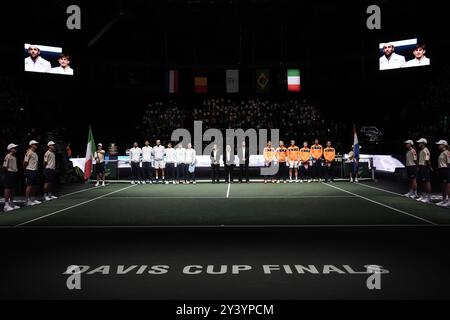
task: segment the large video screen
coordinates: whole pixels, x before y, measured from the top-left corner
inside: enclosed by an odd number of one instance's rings
[[[50,73],[51,74],[68,75],[73,76],[74,72],[71,66],[71,58],[69,54],[65,53],[61,47],[32,44],[25,43],[24,50],[25,59],[24,60],[24,67],[26,72]]]
[[[414,67],[427,66],[431,65],[431,60],[427,56],[427,46],[423,43],[418,42],[417,38],[411,39],[396,41],[381,43],[379,45],[380,56],[379,63],[379,70],[388,70]]]

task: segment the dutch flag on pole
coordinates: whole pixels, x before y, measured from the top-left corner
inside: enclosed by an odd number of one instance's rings
[[[357,135],[356,125],[354,125],[353,132],[354,137],[353,146],[353,150],[355,159],[359,159],[359,155],[360,149],[359,143]]]

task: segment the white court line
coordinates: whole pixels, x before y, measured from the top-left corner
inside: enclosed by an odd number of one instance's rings
[[[330,184],[322,183],[323,184],[327,186],[341,191],[350,194],[354,196],[365,200],[378,205],[392,210],[403,214],[415,218],[433,225],[437,225],[438,224],[431,221],[417,216],[399,209],[390,206],[376,201],[365,197],[335,186]]]
[[[94,190],[98,189],[97,188],[91,187],[77,191],[66,194],[64,194],[58,197],[58,198],[62,198],[72,195],[80,193],[87,191]]]
[[[361,185],[366,187],[369,188],[381,191],[392,194],[399,196],[403,196],[402,194],[395,192],[380,188],[372,186],[371,186],[364,184],[360,183],[357,185]]]
[[[316,198],[320,199],[327,198],[354,198],[354,196],[348,195],[334,195],[328,196],[312,195],[306,196],[296,195],[291,196],[229,196],[228,199],[238,199],[236,200],[245,199],[305,199]],[[142,199],[223,199],[223,196],[137,196],[123,197],[117,196],[119,197],[109,197],[106,199],[111,200]]]
[[[231,183],[228,183],[227,194],[226,193],[226,198],[229,198],[230,193]]]
[[[131,185],[120,189],[103,195],[83,202],[77,204],[66,208],[62,209],[56,211],[43,216],[38,217],[34,219],[15,225],[14,227],[20,227],[33,222],[40,220],[59,213],[75,208],[94,201],[119,192],[130,188],[135,186],[137,185]]]

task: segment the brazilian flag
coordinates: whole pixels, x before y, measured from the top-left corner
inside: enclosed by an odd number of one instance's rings
[[[270,71],[267,69],[257,69],[256,72],[256,92],[259,93],[268,93],[270,90]]]

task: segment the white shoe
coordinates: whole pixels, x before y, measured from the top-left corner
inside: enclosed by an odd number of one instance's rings
[[[5,204],[4,209],[3,207],[3,211],[6,212],[4,213],[12,211],[15,209],[11,207],[10,206]]]
[[[312,181],[313,180],[308,180],[308,183],[311,183]]]
[[[98,181],[95,185],[95,187],[98,187],[99,186],[99,182]]]
[[[409,192],[403,195],[404,196],[410,198],[412,197],[412,194]]]
[[[282,182],[285,184],[288,182],[285,180]]]
[[[50,197],[52,200],[57,199],[59,198],[53,195],[50,195]]]
[[[358,183],[358,178],[355,178],[355,182]]]
[[[10,203],[9,206],[10,207],[14,209],[15,210],[19,209],[21,208],[13,203]]]
[[[165,181],[165,184],[168,185],[169,183],[169,181]]]
[[[136,183],[133,181],[131,181],[131,184],[134,185]]]
[[[444,207],[447,203],[447,201],[441,201],[435,204],[438,206]]]
[[[450,208],[450,201],[447,201],[447,203],[441,207],[447,208]]]
[[[33,201],[29,200],[27,202],[26,200],[25,206],[34,206],[35,204]]]
[[[45,196],[44,199],[46,201],[51,201],[52,200],[50,196]]]
[[[41,201],[35,200],[32,202],[37,205],[43,203]]]
[[[431,198],[427,197],[425,198],[424,198],[420,201],[427,204],[432,203]]]
[[[102,187],[105,187],[106,186],[105,182],[102,182]]]

